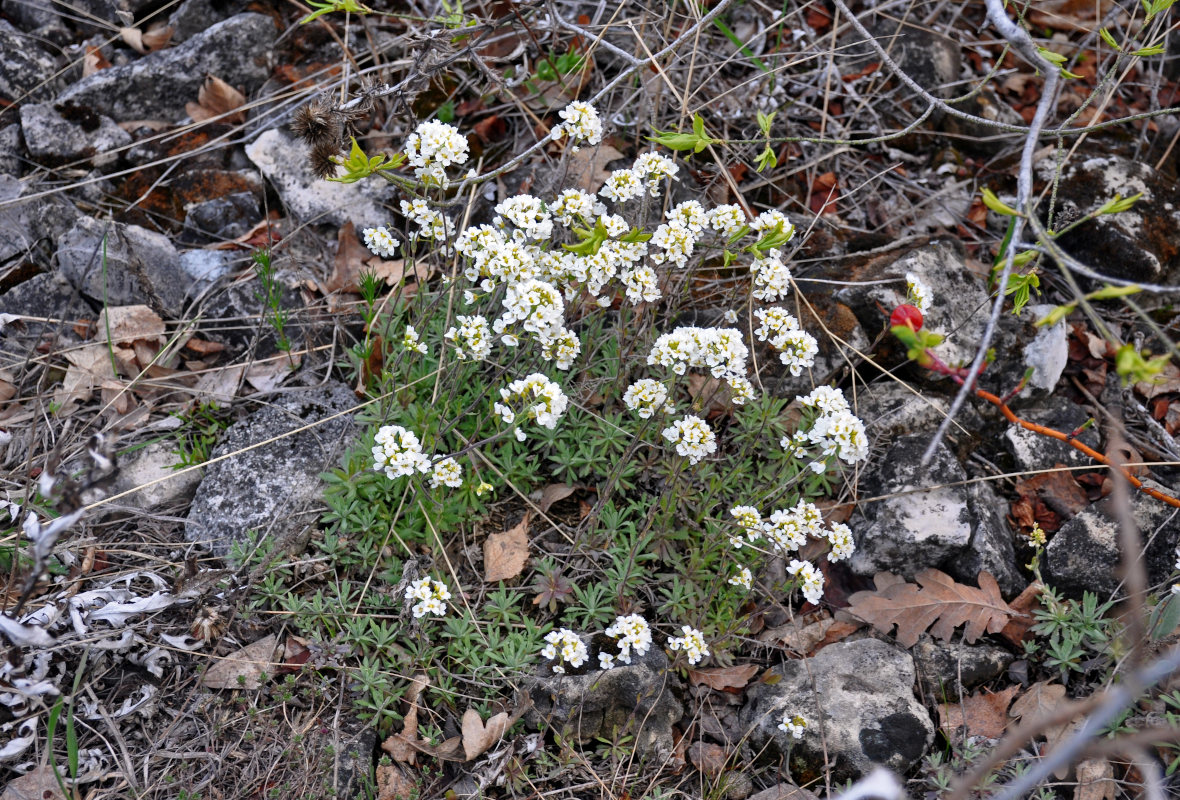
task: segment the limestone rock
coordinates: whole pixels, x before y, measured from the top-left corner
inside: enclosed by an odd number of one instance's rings
[[[22,32],[6,21],[0,19],[0,98],[11,104],[48,98],[57,87],[57,80],[58,62],[52,55],[43,49],[34,37]]]
[[[810,659],[788,661],[768,671],[780,680],[752,684],[740,718],[756,751],[765,748],[770,758],[787,758],[791,775],[803,784],[825,774],[825,748],[833,782],[860,778],[879,764],[901,774],[918,761],[933,742],[935,728],[925,708],[914,698],[915,669],[912,657],[891,645],[872,638],[828,645]],[[785,714],[802,714],[808,722],[802,738],[797,740],[777,727]]]
[[[96,166],[104,166],[113,162],[118,155],[102,155],[131,144],[132,137],[110,118],[79,107],[66,104],[28,103],[20,107],[21,127],[29,154],[36,160],[52,165],[90,158]]]
[[[214,458],[236,452],[232,457],[209,465],[195,495],[184,530],[187,541],[202,543],[224,557],[235,542],[244,542],[252,529],[268,536],[282,536],[304,523],[298,513],[319,500],[323,487],[318,475],[330,467],[355,429],[351,415],[337,417],[312,428],[245,452],[239,451],[355,406],[355,395],[344,384],[332,383],[325,387],[281,394],[271,403],[229,427],[211,454]]]

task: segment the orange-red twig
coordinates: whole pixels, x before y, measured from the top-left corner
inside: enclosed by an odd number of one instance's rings
[[[1121,465],[1114,464],[1109,458],[1078,440],[1062,432],[1020,418],[996,395],[977,388],[975,394],[998,408],[1005,418],[1029,431],[1062,441],[1096,461],[1120,472],[1125,479],[1139,490],[1173,507],[1180,508],[1180,499],[1172,497],[1150,487],[1144,486],[1142,482]]]

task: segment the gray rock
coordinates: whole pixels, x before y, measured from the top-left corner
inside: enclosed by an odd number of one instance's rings
[[[299,513],[319,499],[323,487],[318,475],[334,463],[340,450],[355,432],[351,414],[325,419],[356,405],[355,394],[344,384],[332,383],[325,387],[279,394],[272,403],[230,426],[212,453],[214,458],[233,453],[232,457],[209,465],[195,495],[185,526],[185,539],[210,547],[216,555],[226,556],[234,543],[246,542],[249,530],[259,531],[269,537],[281,537],[296,531],[300,525],[308,524]],[[242,453],[237,451],[324,419],[323,424]]]
[[[190,205],[187,209],[182,239],[187,242],[206,242],[231,240],[248,232],[252,226],[262,218],[262,210],[257,196],[252,192],[237,192]]]
[[[922,634],[920,640],[911,650],[917,673],[918,683],[926,697],[935,703],[944,702],[956,702],[973,687],[978,686],[1003,674],[1014,659],[1013,655],[1003,648],[987,645],[968,645],[960,643],[939,643],[926,634]]]
[[[21,126],[28,151],[33,158],[44,163],[55,165],[89,158],[96,167],[108,166],[118,158],[116,154],[102,155],[129,145],[133,138],[110,118],[75,106],[60,104],[56,107],[46,103],[23,104],[20,109]]]
[[[23,172],[21,146],[20,128],[19,124],[12,124],[0,129],[0,174],[16,177],[20,177]]]
[[[61,17],[51,6],[51,3],[36,3],[29,0],[0,0],[0,10],[25,30],[32,32],[34,29],[56,27],[65,29]]]
[[[765,749],[771,758],[786,759],[792,777],[804,783],[823,777],[829,769],[833,782],[860,778],[879,764],[901,774],[922,758],[934,739],[934,727],[927,711],[914,697],[915,671],[913,658],[895,647],[874,638],[828,645],[813,658],[788,661],[767,671],[781,680],[751,684],[740,718],[755,750]],[[777,728],[785,714],[801,714],[809,722],[801,740]]]
[[[268,73],[267,58],[277,35],[272,18],[256,13],[243,13],[215,24],[178,46],[148,54],[130,64],[103,69],[81,80],[64,91],[58,98],[58,102],[71,102],[111,117],[119,122],[140,119],[161,119],[172,122],[185,118],[185,102],[196,102],[200,88],[207,75],[214,75],[249,94],[262,84]]]
[[[1061,221],[1074,219],[1094,210],[1118,194],[1126,197],[1139,193],[1144,193],[1131,210],[1114,215],[1104,215],[1081,225],[1058,239],[1065,250],[1083,263],[1102,273],[1127,280],[1174,284],[1180,279],[1180,249],[1175,245],[1180,239],[1180,186],[1148,165],[1114,156],[1101,156],[1072,162],[1064,171],[1058,192]],[[1046,159],[1041,174],[1052,168],[1053,159]]]
[[[1120,593],[1118,528],[1115,498],[1111,496],[1083,510],[1063,524],[1048,544],[1045,554],[1045,579],[1050,586],[1072,597],[1079,597],[1086,591],[1094,592],[1101,598]],[[1180,542],[1180,516],[1175,509],[1143,493],[1132,491],[1131,508],[1148,574],[1149,584],[1156,585],[1165,582],[1173,571],[1177,546]],[[1165,493],[1175,495],[1175,490],[1147,479],[1145,484]]]
[[[600,736],[613,738],[625,734],[634,735],[633,747],[641,757],[664,758],[671,754],[674,742],[672,727],[683,714],[683,707],[676,697],[682,690],[679,679],[669,668],[667,656],[659,646],[652,646],[643,657],[634,656],[631,664],[604,671],[597,668],[597,650],[591,645],[589,667],[584,674],[554,674],[547,663],[529,680],[527,688],[533,704],[525,713],[526,723],[538,727],[551,727],[560,731],[564,737],[587,743]]]
[[[937,566],[967,550],[975,529],[965,486],[954,486],[914,491],[909,490],[931,485],[964,481],[967,474],[944,443],[939,445],[930,464],[924,469],[918,465],[930,435],[917,434],[899,438],[882,458],[880,467],[866,482],[865,490],[872,496],[903,492],[907,493],[869,504],[866,509],[867,525],[854,525],[858,548],[848,564],[854,573],[868,575],[884,570],[909,578],[923,569]]]
[[[789,783],[781,783],[763,790],[751,796],[748,800],[819,800],[818,796],[808,790]]]
[[[0,20],[0,98],[14,104],[30,100],[38,100],[50,97],[59,84],[55,76],[58,71],[58,61],[42,48],[35,37],[22,32],[6,21]]]
[[[243,257],[229,251],[196,249],[180,252],[180,267],[188,276],[191,282],[188,294],[190,298],[199,296],[241,266]]]
[[[1054,391],[1068,361],[1068,334],[1064,320],[1051,326],[1038,328],[1033,338],[1022,350],[1024,367],[1031,367],[1035,370],[1029,380],[1029,387],[1042,390],[1047,396]],[[1023,313],[1029,314],[1032,320],[1041,319],[1055,307],[1046,304],[1028,305]],[[1024,389],[1022,394],[1030,390]]]
[[[955,146],[971,153],[993,155],[1016,140],[1017,134],[1003,132],[989,124],[947,115],[943,119],[942,127],[949,133],[956,135]],[[1025,124],[1022,117],[989,88],[983,88],[981,92],[956,106],[962,111],[988,121],[1010,125],[1021,126]]]
[[[138,450],[131,457],[120,459],[118,475],[114,487],[114,493],[119,493],[140,487],[145,487],[118,501],[143,510],[159,509],[167,506],[180,504],[190,499],[201,479],[199,470],[181,473],[172,468],[180,460],[174,446],[166,442],[154,442]]]
[[[901,383],[891,380],[881,380],[858,391],[855,396],[855,413],[863,421],[872,442],[891,441],[902,435],[935,430],[949,409],[949,403],[939,396],[920,393]]]
[[[62,236],[56,255],[57,262],[62,275],[83,294],[95,301],[113,306],[139,304],[146,304],[166,319],[179,317],[191,282],[180,266],[179,256],[167,237],[137,226],[100,221],[90,217],[81,217],[73,227]],[[104,236],[106,242],[104,267]]]
[[[1002,594],[1009,599],[1020,593],[1029,582],[1021,572],[1015,551],[1013,534],[1004,514],[1006,505],[990,484],[981,482],[967,485],[968,505],[974,527],[971,539],[965,551],[944,563],[941,568],[961,582],[976,586],[980,571],[986,571],[996,579]]]
[[[390,215],[380,204],[393,197],[394,189],[382,181],[360,181],[349,185],[318,179],[309,165],[306,146],[284,130],[271,128],[246,147],[246,154],[274,186],[289,212],[303,222],[314,222],[341,225],[350,220],[361,226],[376,224],[389,219]]]
[[[216,4],[209,0],[184,0],[172,12],[168,19],[168,25],[173,28],[172,40],[177,43],[185,41],[205,30],[212,24],[226,18],[226,13],[218,8],[224,4]]]
[[[0,295],[0,314],[8,314],[53,320],[49,322],[27,320],[4,326],[0,335],[0,369],[24,362],[46,335],[56,332],[73,342],[77,339],[71,327],[77,320],[95,318],[95,312],[70,284],[54,273],[41,273],[19,284]]]
[[[1031,471],[1051,468],[1059,464],[1067,466],[1084,466],[1092,463],[1090,459],[1072,447],[1062,442],[1033,432],[1013,424],[1004,433],[1003,442],[1005,449],[1011,454],[1018,469]],[[1021,413],[1023,419],[1067,433],[1075,430],[1084,424],[1089,416],[1082,408],[1062,397],[1051,406],[1030,409]],[[1094,448],[1099,448],[1099,435],[1094,425],[1081,432],[1077,440]]]

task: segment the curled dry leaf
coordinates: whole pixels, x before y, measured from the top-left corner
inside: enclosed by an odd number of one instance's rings
[[[1022,722],[1039,719],[1047,718],[1061,710],[1066,691],[1063,685],[1041,681],[1034,684],[1013,702],[1008,712],[1009,716]],[[1056,743],[1065,733],[1069,727],[1069,722],[1044,727],[1042,733],[1050,745]]]
[[[484,545],[485,580],[489,583],[513,578],[520,574],[523,570],[528,558],[528,531],[530,514],[526,513],[520,522],[512,528],[501,533],[490,534]]]
[[[542,514],[547,513],[550,508],[556,503],[572,495],[578,488],[564,484],[548,484],[543,490],[537,506]]]
[[[213,662],[201,678],[202,686],[213,689],[242,689],[253,690],[261,687],[261,677],[263,673],[273,674],[276,666],[275,657],[278,646],[277,635],[271,634],[218,661]]]
[[[897,577],[887,573],[879,573],[874,579],[878,588],[874,591],[857,592],[850,597],[849,613],[872,624],[883,633],[889,633],[897,625],[897,641],[904,647],[909,648],[916,644],[921,633],[928,629],[933,636],[944,641],[950,640],[957,626],[965,626],[962,639],[970,645],[986,632],[999,633],[1014,613],[1004,601],[994,578],[988,572],[980,572],[978,579],[980,588],[958,584],[949,576],[935,569],[926,569],[914,576],[919,585],[898,581]]]
[[[686,754],[691,763],[701,772],[709,776],[717,776],[723,772],[730,753],[726,749],[716,744],[701,742],[695,742],[687,748]]]
[[[759,667],[754,664],[746,664],[727,667],[713,668],[701,670],[688,669],[689,679],[695,684],[708,686],[713,689],[722,691],[731,689],[738,690],[744,688],[758,671]]]
[[[502,738],[512,723],[509,716],[506,712],[500,712],[489,718],[485,724],[477,711],[469,708],[463,715],[461,722],[462,734],[462,743],[465,760],[470,761],[481,755],[488,750]]]
[[[242,93],[216,76],[209,75],[199,91],[197,103],[186,103],[186,111],[194,122],[200,123],[216,118],[218,122],[229,124],[238,124],[246,121],[245,110],[240,110],[245,104],[245,98]]]
[[[961,703],[953,704],[938,704],[939,726],[950,740],[956,740],[961,729],[966,728],[966,735],[983,737],[989,739],[997,739],[1001,737],[1009,721],[1008,708],[1014,697],[1020,690],[1020,686],[1012,686],[998,693],[982,692],[965,697]]]
[[[1118,785],[1115,781],[1113,767],[1107,759],[1103,758],[1082,760],[1075,768],[1075,775],[1077,783],[1073,796],[1074,800],[1115,800],[1119,795]]]

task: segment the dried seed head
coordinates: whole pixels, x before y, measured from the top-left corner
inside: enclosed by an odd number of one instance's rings
[[[314,147],[326,142],[338,143],[341,139],[342,129],[340,117],[329,97],[319,97],[295,111],[291,125],[292,131],[303,140]]]
[[[309,152],[309,159],[312,170],[316,176],[322,179],[335,177],[337,172],[338,164],[332,159],[341,153],[339,140],[330,142],[325,142],[314,145]]]

